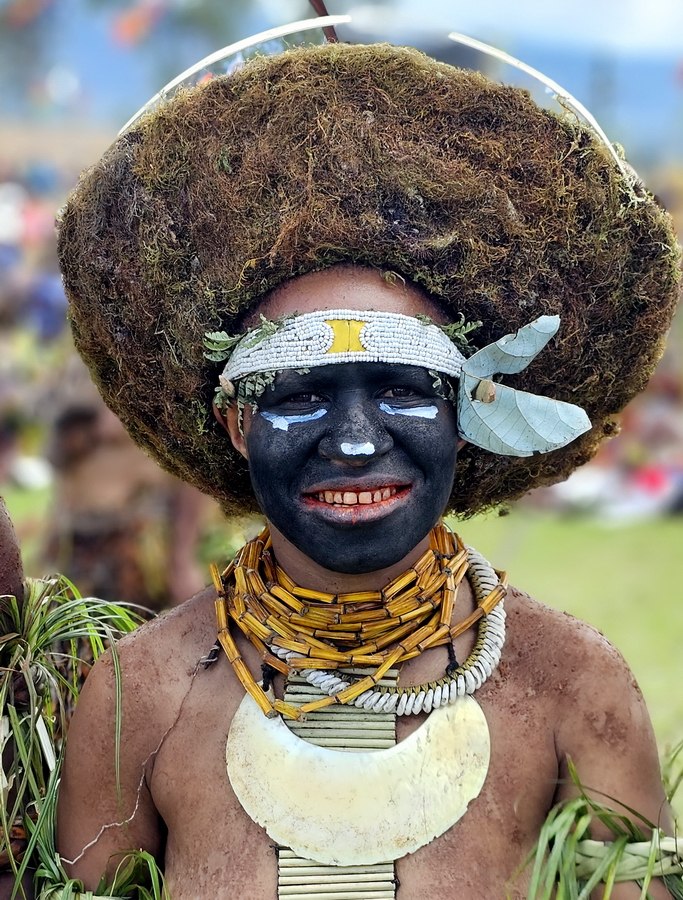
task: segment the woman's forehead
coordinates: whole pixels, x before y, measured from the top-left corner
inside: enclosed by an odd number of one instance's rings
[[[310,273],[288,280],[265,297],[251,313],[244,323],[247,328],[258,323],[260,314],[271,320],[287,315],[307,313],[327,309],[347,309],[370,310],[400,313],[407,315],[427,315],[439,324],[449,321],[436,302],[424,290],[392,273],[383,272],[371,268],[346,265],[337,265],[321,271]]]

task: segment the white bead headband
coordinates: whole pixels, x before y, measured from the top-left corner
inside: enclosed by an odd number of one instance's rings
[[[380,362],[420,366],[458,378],[466,358],[442,331],[430,322],[399,313],[335,309],[311,312],[286,319],[273,334],[263,337],[262,327],[247,333],[237,345],[222,374],[225,379],[232,382],[255,372],[278,371],[352,362]]]
[[[442,330],[428,320],[396,313],[337,309],[318,311],[291,317],[279,323],[266,322],[236,340],[223,333],[207,333],[205,342],[210,351],[207,356],[215,360],[229,358],[220,378],[220,391],[227,397],[234,396],[233,382],[250,375],[352,362],[380,362],[417,366],[445,374],[459,381],[457,401],[459,436],[470,443],[498,454],[524,457],[559,449],[590,429],[591,424],[584,410],[573,404],[517,390],[491,380],[495,374],[515,374],[523,371],[556,333],[560,324],[560,316],[541,316],[514,334],[508,334],[466,358]]]

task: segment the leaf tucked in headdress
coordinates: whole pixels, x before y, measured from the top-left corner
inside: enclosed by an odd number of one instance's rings
[[[441,329],[451,341],[463,349],[469,349],[470,347],[467,335],[481,326],[483,322],[479,321],[466,322],[462,313],[458,321],[445,325],[439,325]]]
[[[264,340],[278,332],[288,320],[292,318],[292,314],[273,321],[260,314],[260,323],[256,328],[249,332],[248,338],[244,340],[244,348],[249,349],[256,346]]]
[[[205,358],[217,362],[221,362],[228,359],[237,344],[241,339],[243,335],[230,335],[223,331],[216,332],[206,332],[203,343],[209,352],[204,353]]]
[[[451,341],[462,350],[473,350],[466,336],[481,326],[483,322],[479,321],[466,322],[463,314],[460,313],[459,320],[445,325],[433,321],[430,316],[423,314],[418,314],[414,317],[426,325],[434,325],[440,329]]]

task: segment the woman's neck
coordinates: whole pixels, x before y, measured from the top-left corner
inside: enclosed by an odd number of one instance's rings
[[[411,567],[425,552],[429,546],[429,534],[405,556],[394,564],[381,570],[359,574],[340,573],[325,568],[314,561],[296,547],[273,525],[269,524],[274,555],[279,565],[293,581],[302,587],[332,593],[346,593],[381,589],[390,581]]]

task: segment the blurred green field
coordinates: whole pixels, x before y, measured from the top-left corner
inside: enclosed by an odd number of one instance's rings
[[[519,509],[504,517],[493,516],[455,524],[465,541],[477,547],[498,568],[507,569],[511,582],[544,603],[568,612],[593,624],[620,649],[632,668],[647,701],[662,751],[683,738],[683,518],[670,517],[616,526],[585,518],[561,518]]]
[[[647,700],[661,751],[683,738],[683,550],[683,518],[664,518],[620,526],[606,525],[588,518],[562,518],[518,508],[506,517],[491,515],[455,525],[465,541],[477,547],[496,567],[508,570],[510,581],[542,602],[573,614],[593,624],[619,648],[629,662]],[[22,538],[28,574],[40,574],[32,563],[49,499],[49,491],[24,492],[11,489],[4,492],[8,507]]]

